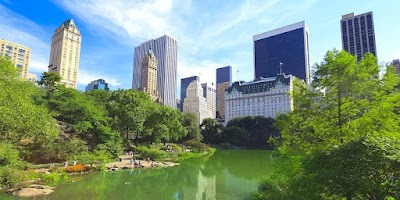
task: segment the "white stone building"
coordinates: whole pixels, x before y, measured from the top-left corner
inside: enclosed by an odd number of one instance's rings
[[[207,101],[207,110],[209,118],[216,118],[216,90],[213,84],[206,83],[202,83],[204,84],[201,84],[203,89],[203,97],[205,97]]]
[[[245,116],[262,116],[275,118],[279,113],[283,114],[293,110],[293,100],[290,94],[293,90],[293,82],[295,77],[291,75],[280,74],[275,77],[257,79],[251,82],[235,82],[225,93],[225,125],[233,118]]]
[[[187,92],[186,97],[183,102],[183,112],[186,113],[193,113],[198,115],[199,121],[199,125],[203,120],[204,119],[210,117],[208,114],[207,105],[207,100],[203,95],[203,89],[201,85],[198,81],[192,81],[187,88]]]

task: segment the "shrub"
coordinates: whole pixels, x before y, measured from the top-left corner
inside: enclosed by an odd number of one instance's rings
[[[15,186],[17,184],[27,179],[26,174],[21,170],[14,169],[9,167],[0,167],[0,185],[3,185],[9,188],[11,188]]]
[[[137,152],[141,154],[141,158],[143,159],[149,157],[151,159],[157,160],[162,159],[167,157],[167,154],[164,152],[160,150],[156,149],[150,149],[146,147],[142,146],[140,146],[136,148]]]
[[[182,147],[180,147],[180,146],[176,144],[172,144],[172,149],[180,152],[182,151]]]
[[[60,180],[61,179],[67,179],[68,177],[66,173],[64,172],[59,173],[57,172],[50,172],[52,173],[47,173],[42,175],[42,180],[46,182],[56,182]]]
[[[195,152],[203,152],[207,151],[208,147],[205,144],[195,140],[190,140],[183,142],[184,145],[189,147]]]

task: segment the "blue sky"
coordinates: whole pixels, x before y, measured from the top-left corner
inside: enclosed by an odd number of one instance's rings
[[[81,57],[77,89],[84,90],[86,84],[96,79],[102,78],[109,82],[112,89],[122,88],[127,89],[131,88],[133,65],[133,55],[134,47],[147,40],[167,34],[178,40],[178,87],[181,78],[200,74],[201,82],[215,82],[215,69],[229,65],[233,66],[233,79],[249,81],[254,77],[252,36],[270,30],[305,20],[310,32],[310,55],[311,63],[320,62],[326,51],[334,48],[341,49],[340,30],[340,20],[342,15],[352,12],[359,14],[370,11],[374,11],[374,18],[378,58],[380,62],[389,62],[400,57],[400,0],[337,0],[333,1],[319,0],[241,0],[196,0],[92,0],[0,0],[0,38],[22,44],[32,49],[30,71],[39,74],[47,70],[52,33],[66,19],[73,18],[82,35]]]

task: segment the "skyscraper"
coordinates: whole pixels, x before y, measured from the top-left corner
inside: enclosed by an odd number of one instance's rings
[[[63,23],[55,31],[52,40],[48,72],[53,72],[59,74],[62,78],[61,83],[67,87],[77,89],[77,81],[79,66],[80,55],[81,39],[81,35],[79,30],[76,26],[73,19],[69,19]]]
[[[182,112],[183,110],[183,102],[186,97],[187,89],[187,88],[192,81],[197,81],[199,82],[200,80],[198,76],[191,76],[193,77],[189,77],[181,79],[181,88],[180,95],[181,101],[181,105],[180,109],[179,107],[177,108],[181,110]]]
[[[203,119],[210,117],[207,108],[207,100],[203,95],[203,89],[199,81],[192,81],[187,88],[187,95],[183,101],[183,112],[186,113],[193,113],[197,115],[199,120],[199,124],[202,123]]]
[[[104,90],[108,91],[109,90],[108,83],[104,82],[106,81],[102,79],[98,79],[98,80],[93,81],[89,84],[86,86],[85,91],[98,90]]]
[[[4,56],[10,58],[10,60],[16,65],[14,66],[18,68],[19,72],[21,78],[27,79],[28,74],[29,74],[28,70],[30,58],[30,52],[31,52],[30,48],[26,47],[22,45],[1,39],[0,40],[1,47],[0,52],[0,56]]]
[[[148,50],[152,48],[155,55],[158,60],[157,79],[157,88],[159,96],[162,100],[163,105],[169,106],[175,109],[177,105],[176,100],[177,78],[177,41],[170,37],[166,35],[159,38],[150,40],[146,42],[135,48],[134,57],[133,73],[132,88],[138,91],[141,86],[141,65],[143,57]]]
[[[151,99],[154,101],[158,100],[157,81],[157,66],[158,64],[157,59],[154,54],[154,53],[151,48],[150,48],[147,53],[148,54],[145,54],[142,61],[141,74],[141,86],[139,90],[146,93],[150,95]]]
[[[268,77],[274,77],[282,71],[286,74],[291,74],[309,83],[310,77],[309,45],[309,32],[305,21],[300,22],[283,27],[270,31],[253,36],[254,46],[254,51],[255,79],[261,77],[267,78]]]
[[[374,29],[373,16],[372,12],[369,12],[355,16],[354,17],[354,13],[347,14],[342,16],[341,23],[342,45],[343,49],[353,55],[357,55],[357,60],[359,61],[365,53],[370,52],[377,57],[376,49],[375,34]]]
[[[229,88],[231,86],[232,80],[232,67],[230,66],[225,66],[227,67],[218,68],[216,71],[216,90],[217,94],[216,101],[216,118],[223,119],[224,119],[225,115],[225,90]]]
[[[394,60],[393,59],[392,65],[396,68],[397,74],[399,74],[400,76],[400,60],[398,59]]]
[[[201,85],[203,89],[203,97],[206,98],[207,102],[207,108],[208,116],[211,118],[216,118],[216,90],[213,84],[205,83],[201,84]]]

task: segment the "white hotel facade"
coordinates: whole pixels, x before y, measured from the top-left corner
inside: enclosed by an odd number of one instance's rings
[[[261,116],[274,118],[281,114],[289,112],[293,110],[293,99],[290,95],[293,90],[293,84],[295,77],[291,75],[279,74],[275,77],[265,78],[260,78],[250,82],[235,82],[225,93],[225,125],[233,118],[247,116]]]
[[[166,35],[159,38],[153,39],[143,43],[135,48],[134,53],[133,77],[132,84],[132,89],[139,90],[141,86],[141,70],[143,57],[151,47],[158,61],[157,78],[157,85],[158,95],[161,99],[163,105],[166,105],[176,109],[177,105],[177,93],[176,95],[177,87],[177,60],[178,62],[177,54],[178,48],[176,40],[167,35]]]

